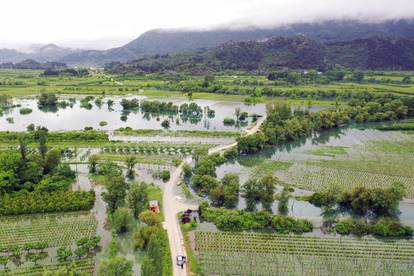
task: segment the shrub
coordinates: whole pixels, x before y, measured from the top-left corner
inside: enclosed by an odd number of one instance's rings
[[[231,118],[224,118],[223,123],[224,125],[228,125],[231,126],[235,125],[235,120]]]
[[[144,223],[150,226],[156,226],[161,224],[162,219],[160,215],[152,212],[148,210],[144,211],[139,214],[139,220]]]
[[[22,108],[19,110],[20,114],[24,115],[29,114],[32,112],[32,109],[28,108]]]
[[[384,217],[385,218],[380,218],[373,226],[373,234],[384,237],[401,237],[412,236],[413,234],[413,230],[414,229],[409,226],[405,226],[403,225],[396,219]]]
[[[163,120],[161,124],[162,127],[166,129],[170,128],[170,121],[168,120]]]
[[[103,261],[102,262],[99,267],[99,271],[98,275],[104,276],[123,275],[131,275],[133,274],[132,265],[133,267],[133,262],[123,257],[119,256],[115,256],[115,257],[107,259]]]
[[[259,133],[254,134],[241,137],[240,136],[237,140],[238,144],[238,151],[242,153],[248,153],[246,154],[256,153],[262,150],[265,144],[265,138],[264,134],[259,132]]]
[[[131,227],[133,222],[133,218],[131,210],[127,208],[118,208],[114,213],[112,219],[112,225],[116,233],[124,233],[129,231]]]
[[[223,157],[227,159],[225,160],[233,160],[237,158],[238,157],[238,153],[236,148],[232,148],[227,150],[223,153]]]
[[[184,165],[183,163],[182,169],[184,173],[185,178],[186,177],[190,177],[192,173],[192,169],[190,165],[191,164],[186,163]]]
[[[158,232],[160,228],[158,225],[154,226],[145,225],[141,227],[140,226],[139,230],[135,231],[133,237],[133,245],[135,249],[138,249],[143,250],[147,249],[148,243],[152,235]]]
[[[347,235],[351,234],[353,225],[353,221],[350,219],[345,219],[347,220],[342,220],[336,223],[335,228],[336,232],[342,235]]]
[[[166,182],[170,179],[170,171],[168,170],[165,170],[161,171],[161,172],[160,176],[163,181]]]
[[[272,223],[272,227],[278,232],[287,234],[292,232],[295,233],[301,233],[310,232],[313,230],[313,226],[311,222],[307,220],[303,219],[296,219],[288,216],[274,215],[271,222]]]

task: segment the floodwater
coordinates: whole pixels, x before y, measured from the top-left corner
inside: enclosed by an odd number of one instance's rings
[[[29,124],[45,126],[52,131],[82,130],[86,127],[93,127],[94,129],[109,130],[114,130],[123,127],[130,127],[136,129],[162,129],[161,122],[166,119],[170,120],[170,130],[204,130],[227,131],[239,131],[245,128],[252,121],[249,117],[244,124],[237,126],[229,126],[223,124],[223,119],[227,117],[235,118],[235,108],[239,107],[243,113],[265,115],[265,104],[247,105],[242,103],[205,100],[195,100],[191,102],[194,102],[203,108],[208,106],[215,111],[215,116],[211,118],[207,116],[195,117],[186,118],[178,115],[158,114],[145,114],[140,111],[128,113],[126,121],[121,120],[121,116],[124,114],[120,102],[123,98],[129,99],[136,98],[142,100],[147,98],[142,96],[125,96],[121,97],[106,97],[102,99],[103,105],[97,106],[92,99],[91,103],[92,105],[91,109],[87,109],[80,106],[80,97],[72,107],[60,108],[53,110],[46,111],[38,108],[36,99],[13,99],[13,104],[20,106],[5,111],[2,117],[0,117],[0,131],[25,131]],[[190,102],[187,100],[179,99],[170,99],[161,101],[170,101],[177,105]],[[19,113],[20,108],[32,108],[32,113],[25,115]],[[106,103],[109,98],[114,101],[113,107],[109,108]],[[15,123],[9,123],[6,119],[12,117]],[[106,126],[99,126],[101,121],[107,122]]]
[[[369,141],[410,139],[412,136],[400,132],[388,131],[380,131],[372,128],[372,124],[368,125],[353,125],[348,127],[329,130],[318,133],[308,138],[305,138],[282,146],[269,148],[256,155],[251,155],[245,158],[258,158],[274,160],[293,161],[299,161],[309,159],[328,159],[332,157],[311,155],[305,152],[316,149],[322,146],[342,146],[349,147],[357,145],[362,145]],[[291,198],[288,203],[289,215],[296,217],[309,219],[317,227],[321,226],[323,219],[323,210],[307,202],[301,201]],[[227,173],[235,173],[239,175],[240,183],[241,186],[248,180],[252,173],[253,167],[244,166],[243,157],[238,160],[221,165],[216,170],[217,178],[221,178]],[[414,227],[414,202],[400,202],[400,212],[399,217],[402,223]],[[291,196],[309,194],[313,192],[295,188]],[[244,209],[246,206],[244,198],[240,196],[237,208]],[[276,200],[272,206],[273,213],[278,213],[278,203]],[[276,172],[276,176],[283,178],[283,171]],[[261,208],[259,203],[257,209]],[[277,191],[281,191],[280,186]]]
[[[412,138],[412,136],[394,131],[380,131],[372,127],[376,124],[358,124],[340,128],[336,128],[316,133],[310,137],[301,139],[293,142],[287,143],[281,146],[277,146],[266,149],[258,156],[274,160],[290,160],[319,159],[326,159],[329,157],[323,156],[305,154],[307,151],[316,149],[322,146],[335,146],[350,147],[363,144],[369,141],[394,140],[403,140]]]

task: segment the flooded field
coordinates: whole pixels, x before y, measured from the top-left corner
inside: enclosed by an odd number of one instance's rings
[[[142,96],[135,96],[131,97],[109,97],[101,99],[104,104],[98,105],[92,100],[90,108],[81,107],[80,98],[71,106],[49,110],[43,110],[38,108],[36,99],[13,99],[13,104],[19,106],[5,111],[0,119],[0,130],[19,131],[25,131],[27,126],[31,123],[47,127],[51,131],[83,130],[86,127],[93,127],[94,129],[113,130],[123,127],[130,127],[136,129],[162,129],[161,122],[164,120],[170,120],[170,130],[205,130],[228,131],[239,131],[244,129],[251,122],[251,118],[247,118],[244,123],[237,125],[223,125],[224,118],[235,118],[235,110],[238,106],[242,112],[247,112],[251,115],[254,114],[261,115],[265,114],[265,104],[248,105],[240,103],[208,100],[197,100],[191,101],[203,108],[208,107],[216,112],[214,116],[210,116],[184,117],[179,115],[165,114],[154,114],[144,113],[140,110],[135,112],[124,113],[120,104],[121,99],[130,99],[135,98],[141,100],[148,99]],[[165,101],[170,101],[177,105],[190,102],[188,100],[176,99],[162,100]],[[20,108],[30,108],[33,112],[25,115],[20,113]],[[106,103],[109,99],[113,101],[113,105],[109,108]],[[108,124],[101,127],[100,122],[105,122]],[[9,122],[8,118],[13,118],[13,122]],[[121,119],[122,114],[127,116]]]
[[[268,148],[260,154],[240,157],[235,161],[221,165],[216,170],[218,178],[222,178],[226,173],[235,173],[239,175],[241,187],[250,177],[258,177],[269,172],[295,188],[288,205],[288,215],[308,219],[312,221],[316,227],[320,227],[323,219],[323,210],[307,202],[296,200],[295,196],[307,194],[328,188],[338,186],[338,189],[349,189],[358,185],[386,187],[397,181],[403,182],[406,186],[409,193],[409,198],[400,204],[400,218],[403,223],[414,226],[414,203],[411,199],[414,186],[414,176],[411,169],[414,160],[411,148],[412,135],[404,134],[400,132],[387,132],[373,129],[371,125],[355,125],[350,127],[323,132],[294,143],[289,143],[284,146]],[[239,195],[237,208],[243,210],[246,206],[245,199]],[[273,213],[277,213],[278,200],[272,206]],[[309,170],[315,166],[320,170],[314,173]],[[373,166],[369,166],[370,162],[375,162]],[[330,175],[327,170],[334,170]],[[385,149],[383,143],[388,143]],[[279,193],[282,187],[277,187]],[[366,178],[361,178],[363,173]],[[384,152],[386,148],[390,152]],[[404,150],[408,152],[399,152]]]

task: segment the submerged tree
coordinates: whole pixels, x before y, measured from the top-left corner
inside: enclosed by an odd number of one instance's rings
[[[133,178],[135,174],[135,172],[134,168],[137,163],[137,160],[135,156],[130,156],[125,159],[125,164],[127,168],[127,176],[131,178]]]
[[[88,164],[89,169],[89,173],[92,173],[93,174],[97,172],[97,169],[99,158],[97,155],[91,155],[88,160],[89,166]]]
[[[125,181],[123,176],[111,176],[113,177],[109,177],[106,181],[106,185],[107,191],[103,193],[103,198],[104,200],[108,205],[109,212],[111,213],[115,212],[116,209],[124,204],[125,196],[126,196],[127,184]]]
[[[126,198],[127,206],[132,210],[134,218],[138,218],[139,214],[146,209],[146,207],[148,203],[148,185],[144,182],[140,182],[142,183],[135,183],[131,185],[128,193]]]

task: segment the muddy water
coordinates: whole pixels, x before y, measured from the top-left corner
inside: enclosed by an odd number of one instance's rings
[[[108,245],[112,237],[110,229],[106,227],[107,217],[107,205],[105,201],[103,201],[102,194],[105,189],[100,185],[93,185],[88,177],[88,166],[84,164],[78,164],[76,165],[71,165],[72,169],[78,172],[76,181],[73,186],[73,190],[77,190],[86,191],[94,190],[96,195],[94,207],[91,212],[95,214],[95,217],[97,221],[97,233],[101,238],[100,246],[104,249]]]

